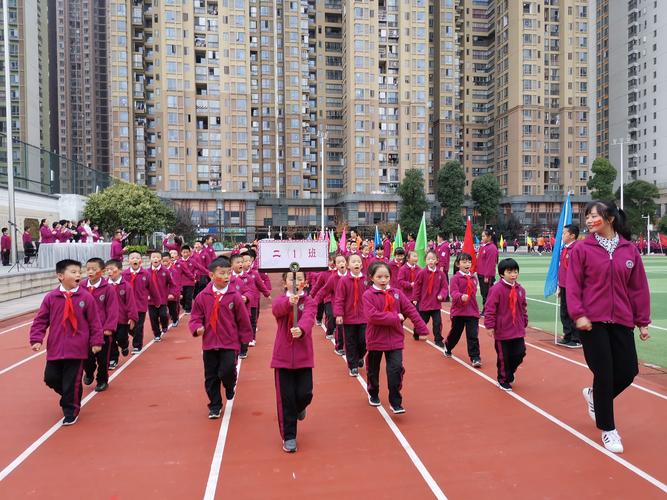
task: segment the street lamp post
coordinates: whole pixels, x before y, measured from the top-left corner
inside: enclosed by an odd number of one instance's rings
[[[320,177],[321,199],[321,234],[324,234],[325,228],[325,212],[324,195],[325,197],[324,188],[325,184],[324,179],[324,142],[327,136],[322,125],[317,135],[319,139],[320,145]]]
[[[645,215],[641,217],[647,220],[647,255],[650,255],[650,215]]]
[[[620,160],[620,206],[621,210],[625,209],[624,208],[624,184],[625,180],[624,171],[624,163],[625,145],[630,144],[635,142],[628,137],[626,138],[616,138],[612,140],[612,146],[620,145],[621,149]]]
[[[222,201],[218,201],[217,205],[218,223],[218,230],[219,228],[218,234],[220,238],[220,240],[224,248],[224,234],[223,232],[224,230],[222,221],[224,206]]]
[[[3,0],[3,22],[4,56],[5,90],[5,107],[6,131],[7,169],[8,211],[9,221],[13,225],[14,231],[11,240],[11,262],[18,262],[18,252],[17,241],[18,235],[15,208],[14,174],[13,159],[13,139],[11,101],[11,91],[9,38],[8,5],[9,0]]]

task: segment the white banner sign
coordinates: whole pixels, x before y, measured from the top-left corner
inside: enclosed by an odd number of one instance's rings
[[[259,268],[263,271],[287,271],[292,263],[297,262],[302,270],[325,270],[328,266],[328,252],[329,242],[316,240],[294,240],[290,241],[282,240],[261,240],[258,245],[258,250]]]

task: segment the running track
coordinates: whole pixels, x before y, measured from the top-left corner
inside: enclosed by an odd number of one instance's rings
[[[617,401],[617,421],[627,452],[617,457],[608,456],[599,445],[599,434],[586,412],[580,389],[591,382],[588,370],[568,360],[583,363],[582,353],[556,349],[542,332],[530,331],[527,358],[518,372],[514,396],[495,388],[495,354],[491,340],[480,327],[483,369],[467,368],[464,338],[451,359],[446,359],[430,341],[415,342],[406,331],[404,401],[408,413],[398,416],[368,406],[363,382],[348,376],[344,360],[333,353],[333,347],[318,326],[314,331],[316,358],[314,401],[299,428],[299,452],[292,456],[282,452],[277,427],[273,374],[269,367],[275,323],[266,302],[259,319],[258,345],[241,364],[237,396],[221,420],[208,421],[199,341],[186,332],[186,320],[169,332],[160,344],[151,344],[137,357],[129,358],[116,370],[109,391],[92,396],[83,408],[79,422],[71,428],[54,427],[62,417],[56,395],[42,384],[45,356],[34,356],[27,345],[30,315],[0,324],[0,497],[5,498],[142,498],[340,498],[355,495],[372,498],[488,498],[665,498],[667,478],[663,452],[667,447],[667,385],[664,374],[648,371],[634,381],[651,392],[630,387]],[[380,397],[387,410],[386,377],[382,368]],[[449,331],[448,314],[443,314],[443,331]]]

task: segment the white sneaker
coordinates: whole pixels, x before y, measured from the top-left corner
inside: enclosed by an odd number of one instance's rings
[[[248,345],[251,347],[255,347],[256,345],[256,340],[251,340],[253,341],[250,341]]]
[[[587,410],[589,415],[591,419],[595,422],[596,418],[595,415],[593,395],[593,391],[591,387],[587,387],[582,390],[583,397],[586,401],[587,405]]]
[[[603,431],[601,436],[604,447],[608,450],[614,453],[623,453],[624,450],[620,436],[615,428],[614,430],[610,431]]]

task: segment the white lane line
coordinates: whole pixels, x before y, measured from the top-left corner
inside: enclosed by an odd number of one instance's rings
[[[440,500],[447,500],[447,497],[430,473],[406,438],[384,408],[380,405],[377,409],[400,444],[413,463],[416,468],[427,484],[436,498]],[[360,374],[356,378],[359,383],[368,397],[367,386],[366,382]],[[331,339],[331,343],[335,345],[335,339]],[[320,325],[322,329],[326,332],[325,326]],[[346,362],[346,356],[340,357]]]
[[[62,427],[62,419],[61,419],[35,441],[7,466],[0,471],[0,483],[5,479],[56,432]],[[153,345],[155,344],[154,339],[147,343],[139,354],[132,356],[109,377],[109,384],[117,377],[129,366]],[[99,393],[92,390],[81,402],[80,407],[82,408],[94,397]],[[185,314],[181,314],[180,319]]]
[[[46,350],[42,350],[38,352],[4,369],[0,370],[0,375],[2,375],[10,371],[15,368],[16,368],[29,361],[46,353]]]
[[[557,303],[542,300],[529,297],[526,297],[526,299],[532,301],[544,304],[555,306],[559,306],[559,304]],[[655,329],[663,331],[667,331],[667,328],[662,327],[654,325],[650,324],[652,325],[649,325],[649,329]]]
[[[15,326],[5,330],[1,331],[0,334],[1,335],[5,334],[23,327],[26,326],[30,325],[34,322],[33,321],[29,321]]]
[[[235,396],[232,400],[228,400],[225,406],[223,417],[211,464],[205,492],[203,496],[204,500],[214,500],[216,492],[222,461],[232,413]],[[237,364],[237,388],[238,386],[238,379],[240,372],[242,361],[239,357]]]
[[[569,358],[536,345],[525,341],[526,345],[550,355],[586,369],[589,369],[587,365],[578,361]],[[667,400],[667,395],[665,395],[653,390],[632,382],[631,386],[637,389],[660,398],[666,400]],[[536,329],[552,335],[551,333],[531,326],[528,328]],[[441,312],[449,315],[451,313],[441,308]],[[485,328],[484,324],[479,324],[479,328]]]
[[[507,392],[506,394],[512,397],[532,410],[546,418],[553,423],[611,459],[653,485],[667,494],[667,485],[638,467],[603,447],[572,427],[526,399],[515,392]],[[495,386],[498,385],[496,381],[481,371],[474,368],[455,356],[452,356],[452,359],[469,370]],[[429,340],[427,342],[430,346],[444,354],[444,349],[438,347]],[[406,327],[403,327],[409,332],[412,331]]]

